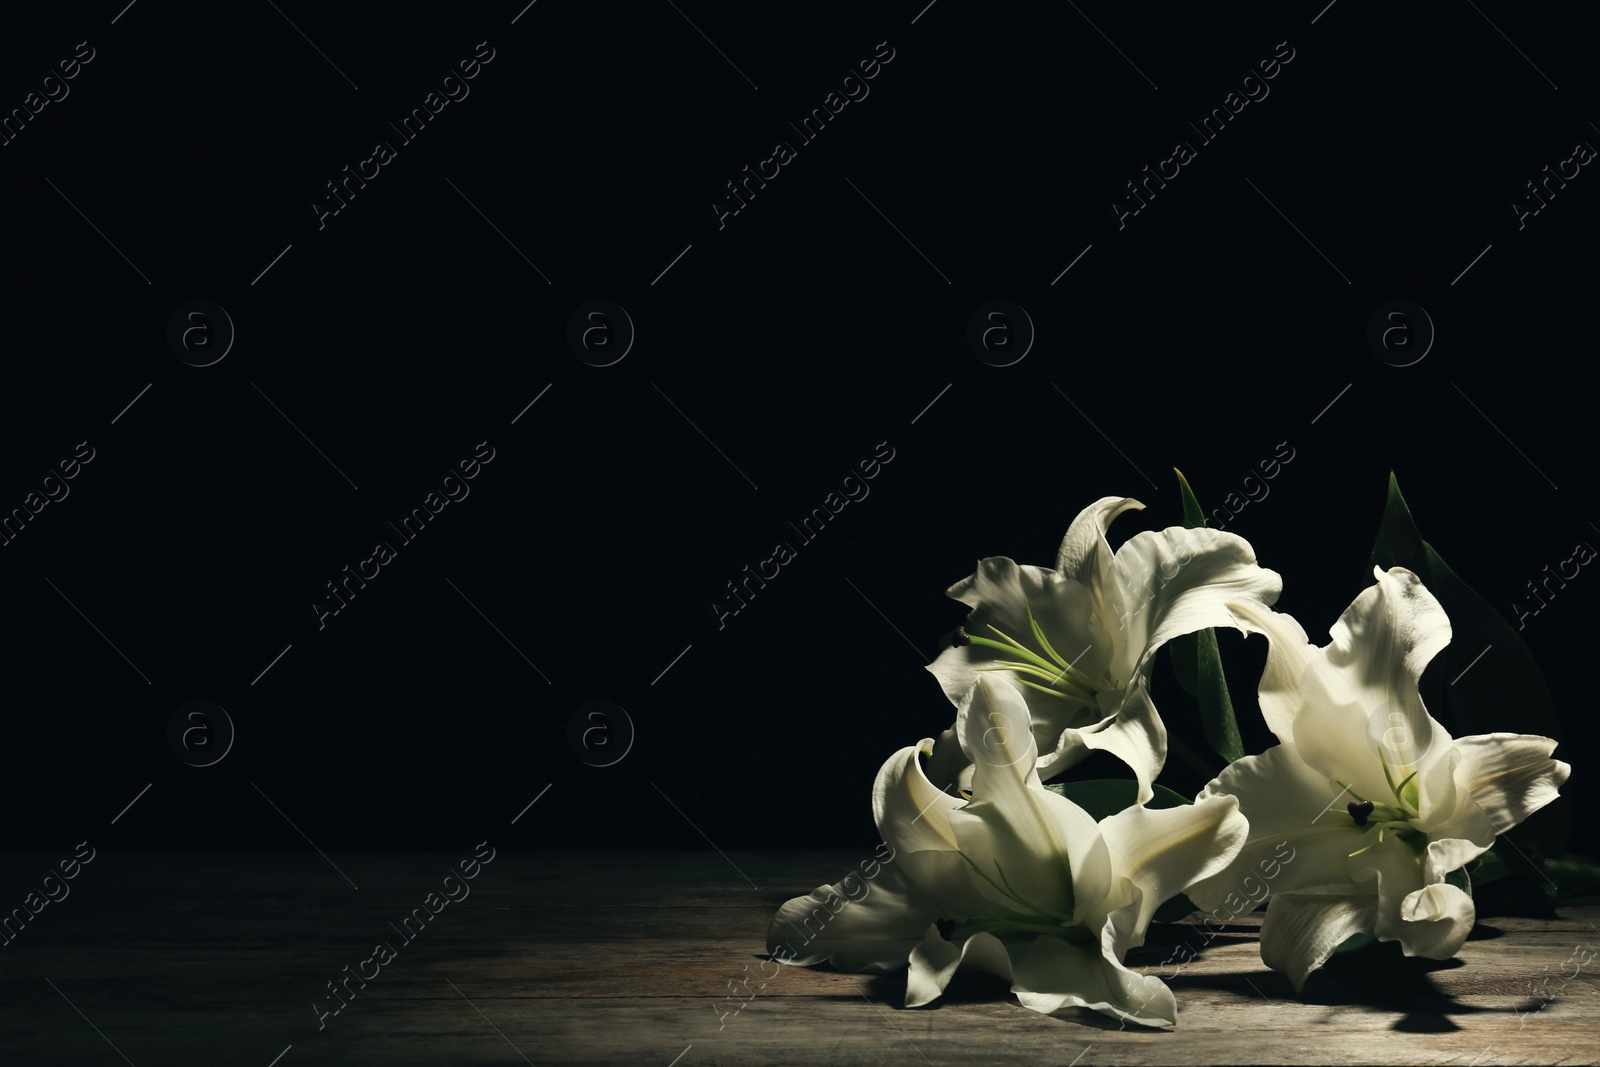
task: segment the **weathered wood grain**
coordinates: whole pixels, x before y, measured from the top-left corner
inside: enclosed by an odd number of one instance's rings
[[[280,1064],[671,1064],[837,1064],[870,1063],[1388,1064],[1593,1063],[1600,1057],[1600,958],[1568,977],[1576,946],[1600,949],[1600,908],[1566,909],[1553,919],[1485,918],[1457,959],[1374,981],[1335,965],[1314,976],[1303,998],[1259,961],[1256,916],[1244,916],[1207,940],[1193,924],[1158,928],[1128,962],[1167,979],[1180,1000],[1180,1025],[1172,1032],[1136,1030],[1076,1008],[1045,1017],[1019,1006],[998,981],[961,975],[933,1009],[902,1010],[903,976],[874,977],[789,967],[762,984],[761,951],[773,907],[861,858],[848,854],[513,853],[502,850],[470,883],[471,895],[447,906],[405,944],[396,927],[471,849],[455,854],[341,854],[331,857],[360,888],[354,889],[315,854],[101,854],[0,952],[0,1064],[137,1064]],[[18,905],[56,857],[9,855],[0,863],[0,909]],[[327,983],[345,980],[382,940],[398,953],[339,1010]],[[743,1008],[728,999],[731,984],[749,977]],[[1200,951],[1191,963],[1176,964],[1184,943]]]

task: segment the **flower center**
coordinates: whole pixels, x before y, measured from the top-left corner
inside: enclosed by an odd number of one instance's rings
[[[1076,668],[1076,660],[1070,662],[1055,650],[1031,612],[1031,607],[1024,600],[1034,638],[1043,655],[989,623],[986,628],[994,634],[993,638],[968,633],[963,627],[957,627],[953,641],[957,646],[977,645],[991,649],[1008,657],[974,669],[980,671],[1008,670],[1015,673],[1020,684],[1055,697],[1070,700],[1091,708],[1097,707],[1097,687],[1086,673]]]
[[[1378,835],[1375,841],[1349,854],[1353,858],[1381,845],[1389,833],[1399,837],[1415,848],[1426,844],[1426,836],[1412,826],[1411,821],[1419,817],[1420,790],[1416,780],[1418,772],[1414,770],[1397,784],[1384,752],[1380,749],[1379,753],[1386,781],[1394,799],[1394,803],[1372,801],[1362,797],[1344,782],[1338,783],[1356,800],[1349,803],[1346,808],[1356,827],[1365,828],[1374,815],[1378,820]]]

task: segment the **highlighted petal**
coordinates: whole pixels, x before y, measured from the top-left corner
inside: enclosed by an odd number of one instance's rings
[[[1413,572],[1397,567],[1387,572],[1374,568],[1377,583],[1362,592],[1329,631],[1333,641],[1321,651],[1324,661],[1305,673],[1301,685],[1302,711],[1292,729],[1304,759],[1321,772],[1345,782],[1374,800],[1391,793],[1382,770],[1385,759],[1396,782],[1415,769],[1425,774],[1450,749],[1450,734],[1425,710],[1417,683],[1428,662],[1450,641],[1451,627],[1439,603]]]
[[[1229,601],[1274,604],[1282,590],[1281,575],[1259,566],[1251,544],[1235,534],[1202,528],[1170,527],[1163,530],[1137,533],[1115,553],[1116,593],[1106,595],[1107,604],[1116,610],[1103,621],[1113,632],[1118,656],[1109,669],[1113,678],[1125,683],[1160,646],[1174,637],[1210,627],[1231,626],[1248,630],[1247,619],[1238,616],[1229,608]]]
[[[1443,920],[1454,921],[1462,911],[1464,905],[1469,912],[1472,908],[1469,897],[1457,887],[1443,883],[1436,883],[1425,887],[1410,894],[1403,899],[1400,914],[1402,919],[1409,922],[1429,922]]]
[[[1547,737],[1508,733],[1495,733],[1461,738],[1455,742],[1461,758],[1455,769],[1455,782],[1468,800],[1491,824],[1495,833],[1503,833],[1557,797],[1571,770],[1569,764],[1549,758],[1557,743]]]
[[[975,755],[973,798],[965,807],[949,813],[949,824],[962,851],[975,868],[984,893],[994,907],[1060,919],[1074,916],[1074,899],[1078,909],[1099,904],[1109,888],[1110,866],[1105,844],[1092,817],[1066,798],[1040,787],[1033,766],[1033,738],[1028,729],[1027,709],[1017,689],[1002,678],[986,676],[976,686],[964,736],[965,747]]]
[[[1187,806],[1159,809],[1134,806],[1102,820],[1099,826],[1109,848],[1114,878],[1126,878],[1141,889],[1142,904],[1130,924],[1130,946],[1143,945],[1145,929],[1158,906],[1196,881],[1223,870],[1236,858],[1251,828],[1233,796],[1211,796]]]
[[[1086,507],[1071,523],[1058,550],[1056,571],[1086,586],[1094,586],[1110,576],[1113,562],[1113,554],[1105,538],[1106,531],[1117,516],[1128,510],[1142,510],[1145,506],[1135,499],[1107,496]]]
[[[1445,883],[1426,884],[1423,861],[1407,842],[1393,838],[1350,862],[1355,878],[1377,880],[1377,909],[1373,933],[1381,941],[1399,941],[1406,955],[1445,960],[1458,952],[1475,922],[1475,908],[1468,894]]]
[[[1249,821],[1249,839],[1232,865],[1221,873],[1200,880],[1185,891],[1201,909],[1229,919],[1248,912],[1273,894],[1311,891],[1335,895],[1371,893],[1370,886],[1357,886],[1349,872],[1348,855],[1364,845],[1364,831],[1353,822],[1346,805],[1354,798],[1341,786],[1306,765],[1296,744],[1282,744],[1232,763],[1200,793],[1197,803],[1218,795],[1237,796],[1240,814]]]
[[[959,797],[948,794],[930,781],[923,770],[919,756],[932,754],[933,739],[925,739],[916,746],[901,749],[882,765],[873,787],[873,808],[875,820],[884,838],[897,853],[924,850],[953,850],[957,846],[949,824],[949,813],[959,808],[963,803]]]
[[[1286,893],[1275,898],[1262,923],[1260,938],[1262,960],[1268,966],[1284,974],[1291,980],[1297,993],[1302,992],[1308,976],[1325,962],[1345,939],[1356,933],[1372,932],[1378,903],[1369,895],[1323,895],[1304,893]]]

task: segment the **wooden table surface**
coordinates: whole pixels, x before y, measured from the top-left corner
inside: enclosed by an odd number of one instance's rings
[[[757,972],[773,907],[863,856],[841,853],[515,853],[502,850],[435,916],[424,905],[463,856],[435,853],[98,854],[69,884],[70,896],[42,907],[0,951],[0,1065],[133,1065],[486,1064],[839,1064],[878,1063],[1397,1064],[1592,1063],[1600,1059],[1599,908],[1564,908],[1555,919],[1485,918],[1456,960],[1375,988],[1344,973],[1318,973],[1302,998],[1259,961],[1254,918],[1233,924],[1181,970],[1163,965],[1183,939],[1200,944],[1195,928],[1160,928],[1130,962],[1170,978],[1181,1012],[1173,1032],[1128,1027],[1078,1008],[1044,1016],[1021,1007],[995,979],[959,977],[933,1009],[903,1010],[904,976],[875,977],[787,967],[732,1015],[728,985]],[[20,907],[60,856],[7,854],[0,862],[0,908]],[[327,983],[378,970],[339,1013]],[[432,918],[404,941],[398,927],[416,907]],[[366,963],[379,941],[397,950],[386,964]]]

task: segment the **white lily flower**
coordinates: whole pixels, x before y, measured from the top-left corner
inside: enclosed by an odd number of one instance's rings
[[[873,790],[877,826],[895,855],[867,894],[857,896],[847,880],[783,904],[768,930],[769,952],[801,966],[829,959],[839,968],[881,973],[909,965],[906,1006],[918,1007],[938,998],[957,969],[966,965],[1007,979],[1022,1005],[1046,1013],[1071,1004],[1152,1026],[1175,1025],[1177,1008],[1171,991],[1157,978],[1130,971],[1120,962],[1128,950],[1141,944],[1155,908],[1196,880],[1222,870],[1240,849],[1249,829],[1232,797],[1216,797],[1198,804],[1161,810],[1132,807],[1097,823],[1080,806],[1040,784],[1029,708],[1010,679],[983,674],[976,683],[963,744],[977,756],[970,800],[947,794],[928,780],[920,759],[932,751],[931,738],[898,752],[882,765]]]
[[[1439,603],[1414,573],[1398,566],[1386,572],[1374,567],[1377,583],[1362,592],[1330,630],[1331,644],[1315,648],[1295,619],[1248,604],[1235,604],[1271,641],[1259,692],[1263,715],[1282,744],[1234,763],[1202,791],[1200,798],[1234,795],[1250,823],[1250,839],[1231,868],[1190,888],[1189,897],[1204,910],[1234,898],[1253,866],[1285,841],[1295,852],[1268,887],[1270,902],[1261,930],[1262,960],[1290,978],[1298,992],[1345,938],[1360,931],[1402,945],[1405,954],[1443,960],[1456,954],[1476,919],[1471,897],[1444,878],[1491,847],[1496,837],[1556,797],[1571,770],[1549,756],[1557,743],[1541,736],[1495,733],[1455,739],[1426,711],[1417,684],[1426,664],[1451,640],[1450,624]]]
[[[1135,772],[1140,805],[1153,797],[1152,782],[1165,763],[1168,737],[1147,689],[1154,655],[1170,638],[1216,626],[1246,627],[1229,602],[1272,605],[1282,589],[1281,576],[1258,565],[1250,543],[1230,532],[1176,527],[1137,533],[1113,553],[1104,534],[1117,514],[1145,506],[1130,498],[1105,497],[1078,514],[1061,542],[1055,569],[1020,565],[1003,556],[980,560],[975,574],[949,588],[947,594],[974,609],[953,643],[928,667],[958,710],[957,728],[941,740],[940,774],[959,770],[944,750],[965,734],[959,723],[968,713],[976,680],[987,671],[1009,671],[1023,688],[1039,753],[1039,775],[1050,779],[1098,749],[1113,753]],[[975,762],[973,753],[962,746],[966,763]]]

